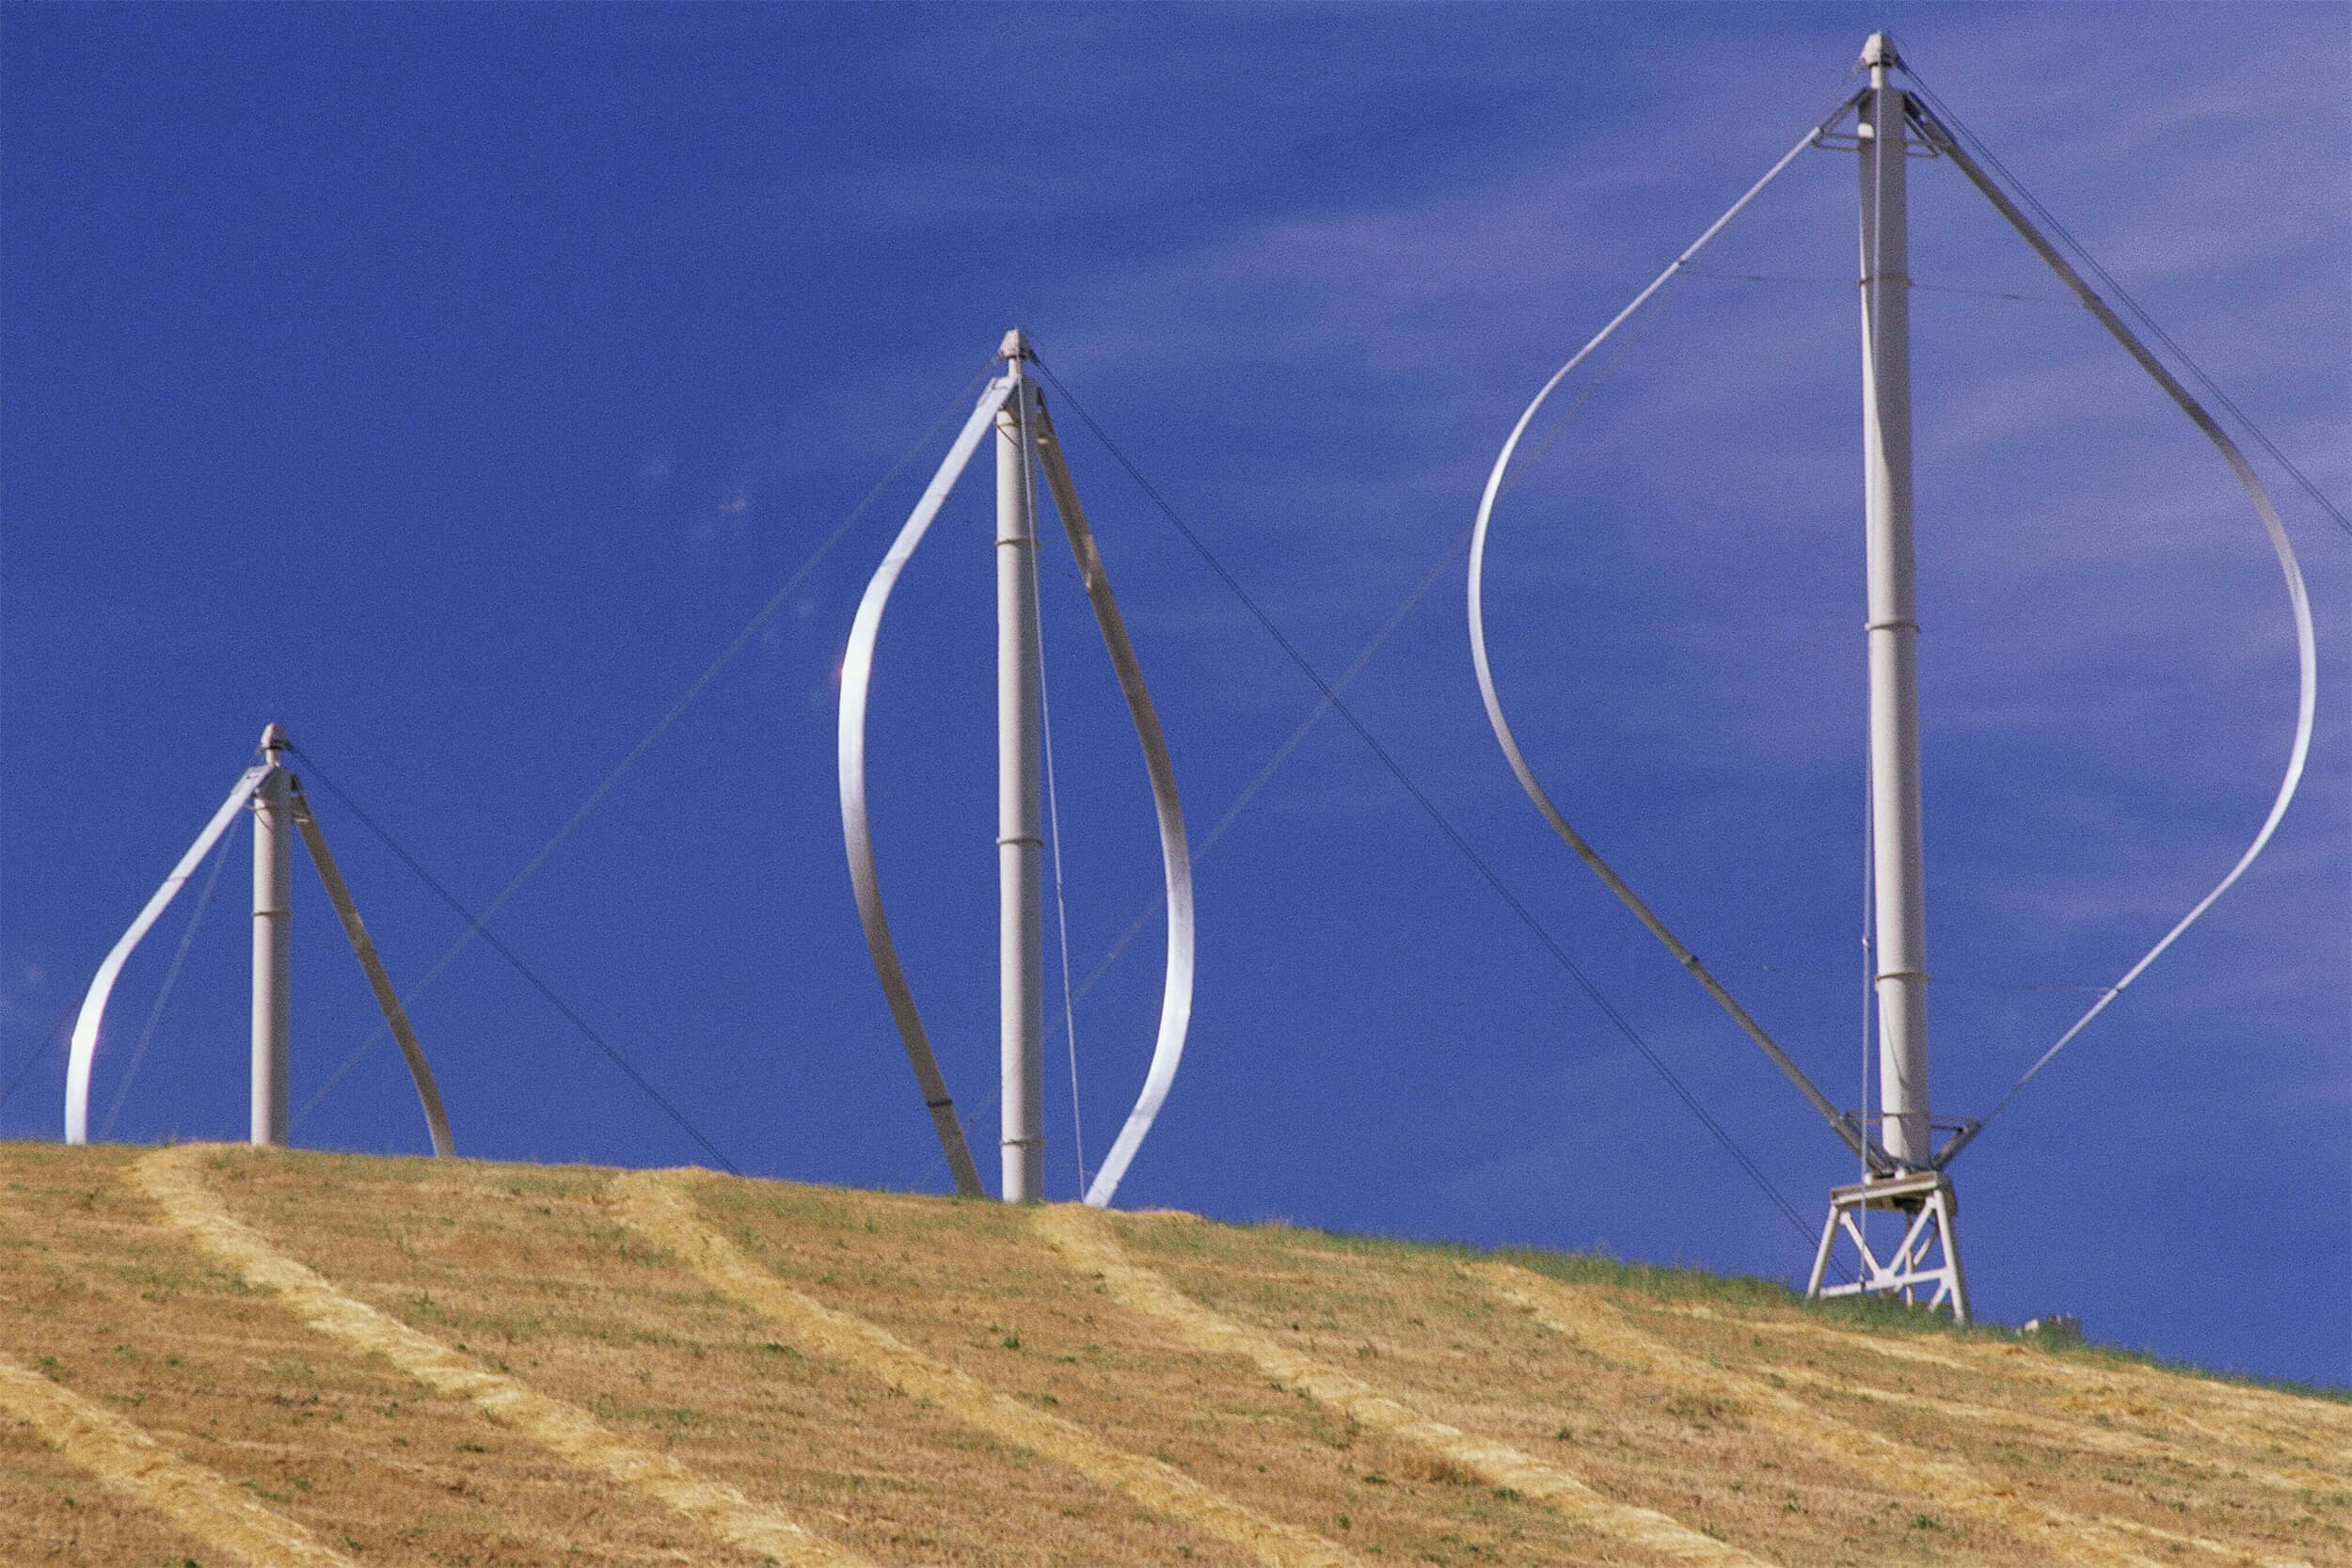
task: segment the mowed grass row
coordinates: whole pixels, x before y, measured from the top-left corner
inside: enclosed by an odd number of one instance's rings
[[[1799,1308],[1757,1288],[1613,1270],[1549,1254],[1512,1256],[1563,1291],[1556,1313],[1606,1313],[1582,1338],[1545,1326],[1455,1250],[1157,1216],[1102,1216],[1109,1236],[1191,1301],[1463,1432],[1513,1446],[1622,1501],[1779,1564],[1904,1561],[2000,1564],[2081,1560],[2036,1530],[1963,1510],[1788,1437],[1791,1420],[1851,1423],[2051,1511],[2100,1521],[2155,1561],[2352,1563],[2352,1409],[2327,1402],[1970,1335],[1925,1332]],[[877,1564],[1234,1562],[1257,1560],[1230,1539],[897,1390],[876,1371],[803,1345],[622,1222],[609,1171],[225,1150],[203,1155],[203,1177],[233,1215],[347,1294],[536,1391],[583,1409],[616,1436],[779,1509]],[[125,1416],[170,1450],[297,1521],[322,1544],[360,1563],[750,1562],[649,1497],[568,1465],[461,1402],[434,1395],[380,1358],[320,1334],[178,1235],[124,1176],[133,1151],[16,1145],[0,1151],[0,1353]],[[1587,1528],[1414,1444],[1364,1428],[1239,1357],[1195,1352],[1049,1247],[1029,1215],[990,1205],[707,1177],[685,1185],[700,1218],[784,1286],[1118,1451],[1154,1459],[1220,1499],[1362,1560],[1637,1564],[1676,1560]],[[22,1422],[0,1416],[0,1560],[125,1564],[234,1561],[66,1461]],[[1771,1412],[1738,1396],[1769,1386]]]
[[[362,1562],[471,1563],[752,1561],[715,1551],[664,1511],[628,1496],[597,1496],[580,1476],[459,1403],[437,1398],[382,1360],[313,1333],[269,1293],[253,1291],[170,1227],[127,1179],[133,1150],[16,1145],[0,1165],[0,1351],[119,1412],[168,1449],[305,1526],[323,1544]],[[0,1561],[88,1563],[103,1568],[236,1560],[87,1475],[59,1487],[54,1467],[31,1468],[33,1435],[20,1421],[0,1418],[12,1465],[0,1482]],[[385,1197],[375,1182],[338,1180],[344,1163],[326,1160],[296,1178],[344,1199],[324,1206],[337,1212]]]
[[[2352,1561],[2352,1461],[2344,1405],[1976,1334],[1923,1333],[1877,1312],[1852,1323],[1740,1283],[1638,1270],[1625,1286],[1598,1282],[1622,1272],[1557,1254],[1519,1253],[1511,1260],[1550,1280],[1588,1310],[1698,1362],[1799,1400],[1816,1417],[1880,1435],[2057,1511],[2145,1533],[2153,1560]],[[1548,1437],[1605,1488],[1792,1563],[1898,1560],[1988,1563],[2093,1560],[2090,1553],[1971,1517],[1881,1468],[1849,1465],[1787,1437],[1788,1427],[1709,1379],[1661,1375],[1654,1358],[1612,1354],[1549,1330],[1473,1272],[1470,1253],[1307,1232],[1129,1222],[1130,1247],[1193,1298],[1325,1357],[1354,1356],[1400,1397],[1449,1422],[1534,1449]],[[2164,1538],[2191,1535],[2230,1543],[2238,1554],[2174,1550]],[[2141,1452],[2119,1452],[2118,1433],[2148,1439]]]

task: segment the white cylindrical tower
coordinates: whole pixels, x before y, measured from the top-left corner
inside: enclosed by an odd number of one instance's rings
[[[1001,1196],[1006,1202],[1036,1202],[1043,1197],[1043,995],[1041,699],[1034,489],[1036,427],[1034,386],[1025,378],[1026,340],[1018,328],[1007,334],[1001,351],[1015,386],[996,420],[999,784]]]
[[[284,1144],[287,1136],[292,858],[294,825],[292,817],[289,777],[282,763],[288,742],[279,725],[270,724],[260,744],[269,770],[251,797],[254,816],[250,1099],[249,1142],[257,1146]]]
[[[1863,325],[1870,774],[1882,1136],[1886,1152],[1905,1166],[1923,1168],[1931,1158],[1923,870],[1914,574],[1905,149],[1906,96],[1887,79],[1898,60],[1890,39],[1872,34],[1862,56],[1871,79],[1861,107],[1861,293]]]

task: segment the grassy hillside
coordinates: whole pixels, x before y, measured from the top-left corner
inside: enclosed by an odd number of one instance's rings
[[[2352,1563],[2352,1404],[1863,1312],[1804,1309],[1767,1287],[1534,1253],[1497,1255],[1162,1216],[1042,1211],[703,1176],[196,1148],[161,1151],[0,1145],[0,1562],[106,1564],[691,1564],[1549,1563]]]

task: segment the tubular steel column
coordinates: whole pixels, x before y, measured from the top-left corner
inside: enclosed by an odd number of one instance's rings
[[[1032,475],[1036,472],[1035,387],[1025,379],[1026,339],[1015,328],[1001,345],[1014,389],[996,420],[999,781],[1001,1196],[1006,1202],[1032,1202],[1043,1198],[1042,1054],[1044,1028],[1041,887],[1040,650]]]
[[[273,722],[265,731],[261,745],[268,771],[254,793],[253,918],[251,1015],[250,1144],[283,1145],[287,1137],[292,856],[294,829],[289,779],[281,755],[288,743],[282,730]]]
[[[1871,74],[1860,115],[1861,236],[1871,788],[1883,1143],[1888,1154],[1907,1168],[1924,1168],[1931,1157],[1926,996],[1924,890],[1916,680],[1917,625],[1915,601],[1905,172],[1906,95],[1887,82],[1898,57],[1886,34],[1873,34],[1862,56]]]

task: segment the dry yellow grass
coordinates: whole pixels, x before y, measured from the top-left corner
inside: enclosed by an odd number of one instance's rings
[[[733,1486],[701,1476],[673,1457],[624,1442],[577,1406],[546,1395],[510,1375],[487,1370],[472,1358],[337,1290],[317,1273],[279,1252],[250,1227],[232,1218],[203,1180],[202,1147],[160,1149],[136,1163],[135,1175],[169,1220],[255,1286],[275,1291],[311,1327],[354,1348],[379,1355],[439,1395],[470,1402],[493,1420],[619,1487],[639,1492],[700,1526],[719,1540],[793,1568],[865,1568],[865,1560],[837,1546],[775,1509],[759,1507]]]
[[[1913,1393],[1847,1375],[1833,1378],[1785,1361],[1763,1365],[1763,1374],[1780,1386],[1796,1385],[1825,1395],[1927,1410],[1954,1420],[2010,1429],[2083,1450],[2194,1468],[2203,1461],[2194,1449],[2168,1440],[2077,1419],[2062,1420],[2024,1410]],[[2287,1493],[2322,1492],[2341,1487],[2346,1478],[2280,1459],[2233,1471],[2233,1479]]]
[[[1597,1353],[1547,1330],[1461,1273],[1462,1254],[1268,1227],[1253,1231],[1136,1219],[1111,1222],[1130,1251],[1191,1299],[1325,1362],[1344,1362],[1395,1398],[1456,1426],[1541,1452],[1549,1437],[1592,1484],[1788,1563],[1932,1560],[1992,1564],[2100,1560],[2082,1542],[2051,1541],[2034,1515],[2078,1519],[2101,1531],[2109,1553],[2163,1560],[2352,1562],[2352,1472],[2304,1460],[2326,1447],[2344,1413],[2341,1404],[2115,1361],[2097,1353],[2057,1354],[1977,1334],[1886,1334],[1790,1305],[1703,1306],[1650,1291],[1576,1285],[1678,1354],[1806,1398],[1820,1437],[1848,1429],[1935,1463],[1934,1474],[1880,1462],[1876,1443],[1794,1445],[1747,1392],[1695,1387],[1661,1375],[1656,1359]],[[2014,1493],[2014,1511],[1961,1512],[1937,1474]],[[2261,1409],[2263,1427],[2228,1428],[2223,1414]],[[1893,1362],[1866,1353],[1883,1344],[1927,1359]],[[1537,1258],[1562,1275],[1605,1272]],[[2200,1428],[2175,1424],[2172,1411],[2199,1411]],[[1917,1403],[1869,1400],[1872,1386]]]
[[[41,1439],[72,1464],[126,1497],[135,1505],[163,1513],[181,1525],[193,1538],[215,1544],[256,1568],[351,1568],[350,1560],[320,1544],[303,1526],[268,1509],[251,1496],[170,1452],[136,1426],[97,1402],[74,1392],[5,1356],[0,1356],[0,1405],[29,1425]]]
[[[1753,1331],[1912,1364],[1941,1367],[1970,1376],[1991,1372],[2001,1384],[2023,1383],[2043,1389],[2060,1407],[2112,1418],[2119,1413],[2268,1452],[2297,1454],[2337,1478],[2352,1472],[2352,1404],[2333,1403],[2090,1354],[2074,1360],[2021,1343],[1944,1339],[1926,1344],[1869,1335],[1814,1321],[1776,1322],[1741,1319]],[[1686,1305],[1668,1309],[1699,1320],[1724,1321],[1724,1313],[1706,1307]]]
[[[769,1324],[622,1224],[611,1194],[612,1173],[594,1170],[262,1154],[208,1149],[208,1180],[238,1218],[348,1295],[543,1394],[579,1407],[628,1446],[660,1453],[762,1504],[787,1509],[861,1558],[895,1567],[1190,1560],[1237,1565],[1252,1561],[1215,1539],[894,1389],[866,1370],[800,1352]],[[932,1201],[925,1207],[946,1236],[972,1207]],[[711,1561],[696,1533],[683,1560]],[[820,1245],[846,1239],[851,1227],[826,1227]]]
[[[1571,1563],[1608,1560],[1608,1544],[1529,1500],[1502,1497],[1464,1471],[1439,1472],[1416,1447],[1359,1427],[1240,1362],[1201,1354],[1110,1299],[1102,1284],[1059,1266],[1022,1212],[994,1206],[706,1179],[695,1191],[702,1211],[750,1262],[802,1293],[881,1329],[926,1358],[961,1369],[988,1387],[1073,1422],[1110,1449],[1153,1458],[1261,1515],[1329,1539],[1370,1560]],[[1037,1560],[1109,1563],[1252,1560],[1204,1531],[1171,1532],[1172,1518],[1125,1525],[1096,1552]],[[1096,1510],[1106,1535],[1114,1516]]]
[[[1542,1500],[1598,1532],[1678,1560],[1735,1568],[1755,1568],[1758,1558],[1692,1528],[1655,1510],[1618,1503],[1597,1493],[1581,1476],[1499,1441],[1470,1434],[1423,1415],[1340,1369],[1204,1309],[1130,1259],[1097,1214],[1075,1207],[1037,1211],[1038,1227],[1073,1266],[1105,1282],[1113,1298],[1166,1325],[1183,1341],[1209,1353],[1240,1358],[1369,1429],[1398,1436],[1496,1487]]]
[[[695,1214],[680,1179],[692,1173],[631,1173],[613,1183],[626,1221],[681,1259],[717,1289],[779,1325],[798,1345],[845,1364],[866,1369],[898,1391],[939,1405],[975,1427],[1126,1492],[1160,1513],[1199,1525],[1274,1568],[1355,1568],[1360,1560],[1309,1531],[1280,1523],[1200,1484],[1162,1461],[1114,1449],[1070,1421],[988,1388],[961,1370],[925,1356],[874,1325],[825,1307],[754,1266]]]
[[[112,1410],[178,1458],[212,1474],[361,1564],[753,1563],[744,1554],[704,1555],[698,1536],[659,1505],[619,1494],[502,1430],[465,1403],[437,1399],[381,1358],[326,1338],[183,1238],[128,1179],[131,1150],[33,1146],[0,1147],[0,1351],[64,1388]],[[0,1420],[0,1562],[126,1565],[232,1562],[237,1559],[157,1510],[123,1501],[20,1419]],[[398,1163],[319,1161],[306,1173],[329,1199],[368,1200],[366,1182],[340,1190],[334,1175]]]
[[[0,1147],[0,1561],[148,1565],[282,1560],[110,1472],[103,1449],[144,1454],[251,1521],[358,1563],[755,1563],[793,1558],[728,1543],[637,1481],[678,1476],[882,1568],[1187,1562],[1682,1563],[1696,1555],[1783,1564],[2304,1563],[2352,1568],[2352,1411],[2330,1402],[1971,1334],[1901,1332],[1723,1287],[1645,1284],[1548,1255],[1513,1255],[1510,1271],[1462,1251],[1174,1218],[1055,1212],[708,1177],[624,1178],[586,1169],[201,1149],[160,1161],[193,1182],[173,1205],[215,1212],[212,1243],[177,1226],[119,1149]],[[619,1468],[573,1439],[587,1429],[645,1463]],[[516,1414],[564,1412],[572,1439]]]
[[[2014,1482],[1807,1404],[1772,1373],[1736,1372],[1673,1349],[1665,1340],[1632,1325],[1615,1307],[1508,1264],[1480,1263],[1469,1271],[1511,1303],[1588,1353],[1631,1365],[1692,1399],[1740,1402],[1756,1425],[1835,1459],[1899,1481],[1949,1508],[2038,1538],[2057,1555],[2116,1568],[2158,1568],[2158,1560],[2147,1555],[2145,1536],[2167,1546],[2192,1546],[2234,1560],[2243,1560],[2247,1547],[2132,1522],[2110,1523],[2090,1519],[2044,1499],[2022,1496]],[[2264,1555],[2262,1568],[2309,1568],[2297,1559]]]

